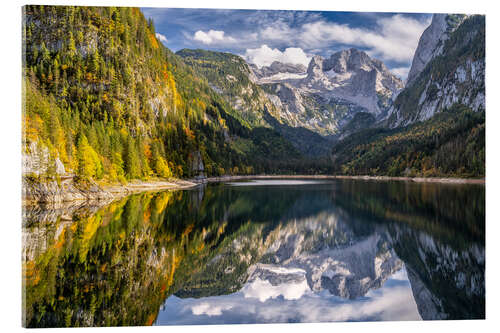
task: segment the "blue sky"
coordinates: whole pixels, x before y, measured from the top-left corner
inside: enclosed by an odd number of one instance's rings
[[[154,20],[157,37],[169,48],[175,52],[183,48],[198,48],[229,52],[240,55],[259,66],[268,65],[275,60],[286,62],[307,64],[312,55],[328,56],[337,51],[352,47],[366,51],[369,55],[383,61],[397,75],[406,78],[420,35],[430,23],[432,14],[382,13],[306,11],[262,10],[194,9],[166,8],[141,8],[146,17]]]

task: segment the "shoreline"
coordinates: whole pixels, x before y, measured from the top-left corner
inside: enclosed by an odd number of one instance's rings
[[[357,180],[380,181],[407,181],[419,183],[437,183],[460,184],[478,184],[485,185],[485,178],[463,178],[441,177],[401,177],[379,176],[356,176],[334,175],[239,175],[235,176],[210,177],[197,180],[188,180],[190,181],[200,183],[212,183],[237,180],[260,179],[350,179]]]
[[[185,189],[199,186],[199,184],[186,180],[179,179],[142,181],[136,180],[130,182],[124,185],[118,184],[99,184],[94,182],[84,185],[75,183],[71,177],[58,183],[56,181],[42,182],[30,182],[23,180],[22,189],[22,206],[38,205],[42,204],[56,206],[67,205],[68,203],[85,204],[96,204],[109,203],[123,198],[136,193],[152,191],[173,190]]]
[[[75,184],[72,179],[68,179],[64,180],[59,183],[55,181],[45,182],[31,182],[23,181],[23,186],[22,190],[23,194],[22,202],[23,206],[27,205],[46,204],[60,204],[72,202],[78,202],[82,203],[89,202],[109,202],[123,198],[132,194],[151,191],[172,190],[179,190],[193,188],[204,184],[231,181],[258,179],[345,179],[372,181],[403,181],[419,183],[473,184],[485,185],[485,178],[478,179],[435,177],[430,178],[418,177],[361,176],[327,175],[236,175],[232,176],[213,177],[192,179],[172,179],[166,180],[132,181],[126,185],[114,184],[105,185],[96,183],[91,183],[86,189],[81,185]]]

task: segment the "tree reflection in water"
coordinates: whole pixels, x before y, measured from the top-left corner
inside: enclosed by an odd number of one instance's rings
[[[134,195],[102,207],[26,207],[23,231],[23,300],[25,325],[30,327],[152,325],[169,308],[159,311],[167,299],[196,299],[247,292],[258,283],[278,289],[286,283],[317,293],[326,292],[347,301],[357,301],[381,288],[391,276],[405,267],[419,314],[424,319],[453,319],[484,318],[484,237],[485,195],[484,186],[338,180],[329,182],[298,185],[235,186],[220,184],[185,191],[149,193]],[[282,294],[282,297],[297,297],[301,294]],[[298,316],[297,321],[309,320]]]

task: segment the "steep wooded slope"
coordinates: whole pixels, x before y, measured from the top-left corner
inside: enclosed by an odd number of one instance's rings
[[[25,175],[50,176],[72,173],[83,179],[100,179],[111,181],[158,176],[193,177],[202,171],[209,175],[232,173],[248,173],[280,170],[279,163],[285,159],[299,158],[299,153],[275,131],[265,129],[255,132],[247,124],[230,106],[187,66],[156,39],[153,23],[147,21],[138,8],[47,6],[27,6],[23,9],[25,108],[23,114],[23,154]]]

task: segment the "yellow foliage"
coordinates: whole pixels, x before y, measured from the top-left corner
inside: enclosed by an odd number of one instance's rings
[[[79,250],[79,255],[81,262],[84,262],[90,247],[90,242],[93,237],[97,231],[101,224],[101,216],[97,214],[92,216],[81,222],[86,224],[85,225],[81,239]]]
[[[226,222],[221,225],[219,227],[217,231],[218,236],[219,235],[223,233],[227,224],[227,222]]]
[[[172,177],[172,172],[168,165],[168,164],[166,160],[160,156],[159,156],[156,161],[155,170],[157,174],[161,177],[168,178]]]
[[[160,214],[166,208],[172,197],[172,192],[161,192],[155,199],[155,206],[154,206],[156,215],[157,214]]]
[[[102,167],[102,163],[96,151],[89,145],[86,136],[81,136],[83,137],[79,140],[78,155],[78,171],[79,175],[85,178],[93,178],[95,177],[100,178],[103,172]]]

